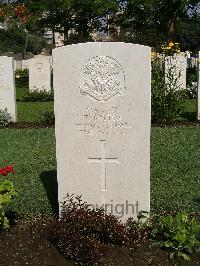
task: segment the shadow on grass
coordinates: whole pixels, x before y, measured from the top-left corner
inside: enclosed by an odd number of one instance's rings
[[[180,115],[184,120],[190,121],[188,122],[192,122],[196,121],[196,112],[185,112]]]
[[[198,197],[192,199],[193,203],[194,205],[195,203],[195,205],[200,207],[200,198]]]
[[[55,170],[50,170],[52,171],[47,171],[43,172],[40,174],[40,178],[46,191],[47,195],[48,198],[52,209],[52,211],[54,214],[58,214],[59,210],[58,197],[58,190],[57,175],[57,171]]]

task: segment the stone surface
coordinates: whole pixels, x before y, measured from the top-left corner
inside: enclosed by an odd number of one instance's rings
[[[22,61],[20,60],[14,60],[14,70],[16,71],[17,70],[21,70],[22,68]]]
[[[29,69],[30,59],[26,59],[28,60],[22,60],[22,69]]]
[[[47,92],[51,91],[51,71],[50,58],[49,56],[45,56],[41,55],[39,56],[34,58],[30,60],[29,69],[29,90],[32,91],[38,90],[39,91],[47,91]]]
[[[199,50],[198,57],[197,63],[198,61],[197,68],[197,74],[198,78],[197,87],[198,101],[198,110],[197,119],[200,120],[200,52]]]
[[[168,72],[169,68],[173,67],[173,72],[175,77],[179,77],[179,82],[178,84],[180,89],[186,89],[186,79],[187,63],[187,59],[184,55],[180,55],[178,54],[173,56],[167,57],[166,56],[165,65],[165,69],[166,73]],[[166,80],[167,82],[167,77]]]
[[[0,109],[3,110],[7,109],[10,114],[11,114],[13,123],[14,121],[15,123],[17,119],[16,110],[16,95],[15,84],[14,65],[14,60],[12,57],[0,56]]]
[[[191,58],[187,58],[187,67],[190,68],[197,67],[198,63],[198,58],[190,57]]]
[[[53,51],[54,73],[55,109],[56,121],[56,138],[59,202],[63,201],[67,194],[82,195],[83,200],[88,202],[93,207],[104,207],[108,213],[116,214],[123,222],[129,217],[136,217],[140,210],[149,211],[150,207],[150,102],[151,80],[151,51],[149,47],[137,45],[120,43],[86,43],[58,48]]]

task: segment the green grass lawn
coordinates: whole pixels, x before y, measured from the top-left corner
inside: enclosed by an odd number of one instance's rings
[[[185,111],[190,112],[196,112],[197,110],[197,100],[195,99],[188,99],[187,101],[186,99],[185,106]]]
[[[29,80],[28,76],[26,76],[15,80],[16,88],[16,97],[17,101],[22,101],[23,98],[27,93],[29,89]]]
[[[200,205],[200,132],[200,126],[195,127],[167,128],[152,128],[151,155],[151,209],[154,213],[160,210],[175,210],[178,208],[186,209],[191,211],[199,209]],[[14,165],[16,173],[13,178],[18,191],[18,195],[13,204],[14,210],[21,214],[46,213],[54,212],[57,207],[56,203],[57,197],[56,169],[54,129],[2,129],[0,132],[1,162],[8,162]]]
[[[49,112],[53,111],[53,102],[23,102],[23,97],[27,94],[29,86],[28,83],[28,77],[22,77],[24,78],[16,79],[16,86],[17,110],[17,114],[18,122],[26,122],[37,123],[43,121],[44,118],[43,115],[46,111],[50,111]]]
[[[190,121],[196,121],[197,113],[197,100],[195,99],[188,99],[190,100],[186,100],[184,105],[184,109],[185,109],[183,113],[181,114],[179,119],[177,120]]]
[[[29,122],[36,123],[40,122],[44,119],[43,114],[47,111],[53,111],[54,105],[53,107],[54,103],[52,102],[17,102],[17,110],[18,122]]]
[[[56,169],[55,150],[55,146],[54,129],[24,129],[20,130],[12,129],[2,129],[0,132],[1,162],[8,162],[14,166],[15,174],[12,179],[15,183],[18,190],[18,195],[14,202],[14,210],[21,214],[29,214],[38,212],[42,213],[47,211],[47,213],[52,211],[51,201],[48,200],[48,192],[55,199],[58,196],[50,193],[56,193],[57,190],[47,191],[44,184],[48,179],[48,185],[50,190],[52,184],[52,189],[56,188],[56,173],[51,171]],[[53,206],[54,210],[55,206]]]

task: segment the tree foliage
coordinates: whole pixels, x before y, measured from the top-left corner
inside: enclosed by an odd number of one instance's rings
[[[190,34],[194,37],[194,33],[198,32],[198,27],[200,20],[200,12],[198,8],[199,0],[127,0],[125,6],[123,14],[118,18],[118,24],[122,26],[129,35],[135,40],[139,39],[137,37],[138,35],[141,41],[142,39],[147,40],[145,44],[152,45],[152,41],[154,41],[154,47],[157,43],[164,42],[176,41],[178,36],[178,40],[181,40],[184,35],[184,26],[190,29]],[[192,44],[194,38],[191,38],[189,42],[187,42],[187,48],[193,47]]]
[[[94,31],[100,30],[102,26],[102,20],[107,14],[116,12],[118,10],[119,0],[86,0],[82,1],[78,0],[44,0],[40,1],[34,0],[31,3],[33,13],[39,10],[40,14],[40,18],[38,21],[38,26],[48,28],[54,31],[58,31],[64,33],[67,43],[68,39],[70,30],[75,34],[81,34],[84,38],[89,37],[90,33]]]
[[[182,49],[198,50],[200,45],[200,29],[199,25],[200,21],[200,5],[199,0],[83,0],[9,0],[0,0],[0,21],[6,17],[6,22],[11,21],[18,27],[22,27],[30,33],[35,34],[43,33],[47,29],[51,29],[53,32],[58,31],[64,34],[66,44],[79,41],[79,36],[81,41],[89,40],[91,32],[106,31],[108,23],[113,33],[119,25],[121,29],[121,36],[117,37],[116,40],[126,41],[148,45],[155,47],[164,42],[180,41]]]

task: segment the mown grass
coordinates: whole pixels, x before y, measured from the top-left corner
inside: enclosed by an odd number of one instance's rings
[[[197,100],[195,99],[190,99],[186,100],[184,107],[185,105],[185,111],[190,112],[196,112],[197,110]]]
[[[17,104],[17,108],[18,122],[28,122],[35,123],[42,122],[44,119],[44,113],[47,111],[51,112],[54,109],[53,102],[18,102]]]
[[[200,205],[200,131],[200,126],[195,127],[165,128],[152,128],[151,151],[151,211],[156,212],[165,210],[172,211],[179,208],[191,211],[199,209]],[[37,212],[44,213],[51,213],[57,211],[57,190],[56,171],[55,142],[54,129],[1,129],[0,134],[1,162],[8,162],[14,165],[16,173],[13,179],[18,190],[18,196],[13,203],[13,207],[15,211],[21,214],[32,214]]]
[[[43,121],[44,118],[43,115],[46,111],[50,111],[49,112],[53,111],[54,105],[53,107],[54,103],[52,102],[23,102],[23,97],[27,94],[29,87],[28,81],[28,77],[24,77],[19,79],[16,79],[16,84],[17,112],[17,116],[18,122],[38,123]]]
[[[14,166],[15,174],[12,179],[13,180],[18,191],[18,195],[13,202],[13,208],[17,213],[26,215],[39,212],[42,213],[49,213],[56,208],[57,195],[51,194],[52,193],[56,193],[56,174],[52,176],[52,173],[55,173],[56,166],[55,151],[55,144],[54,129],[3,129],[0,132],[1,163],[5,163],[8,162]],[[45,178],[48,179],[48,190],[54,184],[55,186],[52,191],[46,190],[45,183],[46,182]],[[48,200],[48,192],[54,199],[55,205],[51,205],[51,201]]]
[[[172,211],[178,208],[184,208],[191,211],[194,210],[198,210],[200,206],[200,160],[198,159],[200,155],[200,127],[166,128],[152,128],[151,155],[151,204],[153,212],[160,210],[168,210]]]
[[[23,98],[27,93],[29,89],[29,80],[28,76],[23,76],[25,77],[22,77],[18,79],[15,80],[16,88],[16,97],[17,101],[23,101]]]
[[[185,101],[184,108],[184,112],[180,115],[181,116],[177,119],[181,121],[183,120],[184,121],[188,121],[192,122],[196,121],[197,113],[197,100],[195,99],[189,99]]]

